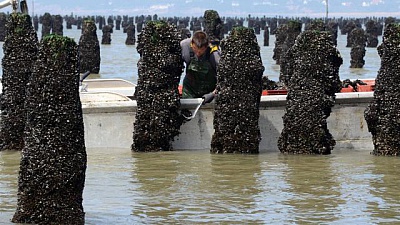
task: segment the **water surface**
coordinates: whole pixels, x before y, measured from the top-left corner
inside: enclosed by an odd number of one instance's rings
[[[127,34],[120,30],[115,30],[111,35],[111,45],[100,45],[101,62],[99,74],[93,74],[88,77],[88,79],[95,78],[121,78],[136,83],[138,74],[137,63],[140,57],[136,49],[136,45],[125,45]],[[380,66],[380,60],[376,48],[366,48],[366,54],[364,58],[365,62],[365,66],[360,69],[354,68],[350,68],[350,52],[351,48],[346,48],[347,40],[347,35],[342,35],[338,34],[338,45],[337,47],[343,59],[343,64],[340,68],[340,73],[339,75],[341,79],[356,79],[375,78]],[[256,37],[261,48],[260,51],[264,67],[265,67],[264,75],[267,75],[271,80],[278,81],[280,68],[272,58],[275,45],[275,36],[270,34],[269,46],[263,46],[264,38],[262,33]],[[78,44],[82,32],[75,27],[77,26],[72,26],[72,29],[64,29],[64,35],[74,39]],[[97,34],[100,44],[102,37],[102,31],[97,29]],[[0,42],[0,58],[3,58],[3,53],[2,48],[3,42]],[[41,26],[39,26],[38,38],[41,39]],[[380,35],[379,40],[379,44],[381,44],[382,37]],[[2,70],[0,68],[0,78],[2,74]],[[182,73],[183,78],[184,73]]]
[[[256,155],[214,155],[206,151],[184,151],[149,153],[133,153],[128,149],[107,149],[88,149],[88,165],[84,195],[84,209],[86,213],[86,224],[274,224],[357,224],[400,223],[400,182],[398,178],[399,158],[393,157],[378,157],[370,155],[368,151],[335,151],[329,156],[285,155],[273,152]],[[9,224],[16,207],[17,180],[20,156],[18,152],[0,152],[0,224]]]

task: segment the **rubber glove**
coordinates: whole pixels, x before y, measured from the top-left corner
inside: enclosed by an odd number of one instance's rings
[[[202,96],[203,100],[203,105],[207,104],[205,103],[209,103],[214,99],[215,95],[214,92],[211,92]]]

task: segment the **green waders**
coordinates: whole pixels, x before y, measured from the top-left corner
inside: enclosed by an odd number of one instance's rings
[[[209,61],[209,56],[202,60],[198,60],[192,57],[190,62],[186,70],[186,75],[183,81],[183,85],[182,98],[199,98],[208,93],[214,91],[217,82],[216,75],[216,71],[212,67]]]

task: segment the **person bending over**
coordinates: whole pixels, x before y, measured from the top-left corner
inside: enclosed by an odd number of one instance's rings
[[[202,31],[196,31],[192,38],[188,38],[181,41],[182,55],[186,65],[186,73],[183,82],[182,98],[203,98],[205,103],[211,102],[216,94],[217,73],[217,69],[220,58],[219,46],[212,46],[206,33]]]

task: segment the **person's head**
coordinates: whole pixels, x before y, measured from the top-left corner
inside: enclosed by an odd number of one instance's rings
[[[196,31],[193,35],[191,43],[191,48],[192,46],[193,51],[197,57],[199,57],[203,55],[206,51],[209,45],[209,39],[206,33],[202,31]]]

